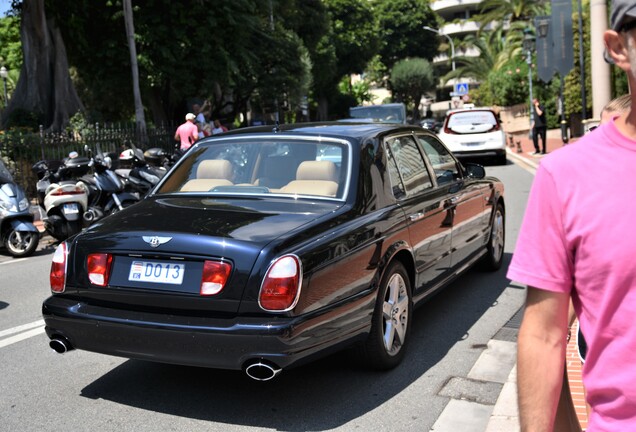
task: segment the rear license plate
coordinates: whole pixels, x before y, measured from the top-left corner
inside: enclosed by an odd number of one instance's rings
[[[462,144],[465,146],[478,146],[483,144],[483,142],[467,142]]]
[[[168,284],[180,285],[183,281],[185,270],[185,265],[181,264],[160,262],[144,261],[132,261],[128,281],[135,281]]]
[[[76,214],[80,213],[79,212],[78,204],[76,203],[68,203],[63,205],[63,211],[65,215]]]

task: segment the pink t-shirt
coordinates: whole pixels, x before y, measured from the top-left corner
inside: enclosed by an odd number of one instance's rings
[[[180,150],[186,150],[199,138],[197,126],[193,122],[187,121],[177,128],[175,135],[178,135],[180,140]]]
[[[636,428],[636,270],[636,141],[625,138],[611,121],[573,144],[554,152],[542,160],[535,177],[515,252],[507,274],[508,278],[541,289],[572,294],[574,305],[588,348],[583,373],[587,396],[594,408],[588,427],[590,431],[627,431]]]

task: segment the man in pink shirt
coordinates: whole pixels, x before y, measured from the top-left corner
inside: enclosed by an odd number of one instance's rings
[[[636,431],[636,366],[632,363],[636,349],[636,266],[633,261],[636,254],[636,201],[633,197],[636,183],[636,95],[632,93],[631,110],[598,128],[578,141],[544,158],[537,171],[517,245],[508,273],[509,278],[528,285],[525,312],[518,339],[518,379],[519,411],[522,431],[552,431],[563,373],[568,323],[568,303],[571,296],[588,348],[583,374],[588,401],[592,409],[588,424],[588,431]],[[610,29],[604,35],[607,54],[616,66],[626,72],[630,88],[636,88],[636,2],[632,0],[613,0]]]
[[[193,113],[188,113],[185,117],[186,121],[177,128],[176,132],[174,137],[175,141],[180,141],[180,150],[186,151],[199,137],[198,128],[194,123],[196,117]]]

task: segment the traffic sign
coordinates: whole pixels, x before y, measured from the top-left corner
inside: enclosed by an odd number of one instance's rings
[[[468,94],[469,86],[467,83],[456,83],[454,86],[454,93],[458,96],[462,96]]]

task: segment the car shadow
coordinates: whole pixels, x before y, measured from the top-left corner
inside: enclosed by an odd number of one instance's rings
[[[309,364],[283,371],[276,379],[266,382],[253,381],[240,372],[168,365],[134,360],[128,360],[82,389],[81,396],[92,399],[103,399],[127,406],[198,420],[279,430],[298,431],[330,430],[340,427],[377,408],[407,388],[443,359],[455,344],[467,338],[470,329],[489,309],[497,306],[497,298],[510,286],[505,274],[512,254],[505,254],[503,267],[496,273],[469,271],[415,311],[410,344],[405,360],[399,367],[387,372],[372,371],[357,364],[350,350],[337,353]],[[470,347],[482,352],[484,345]]]

